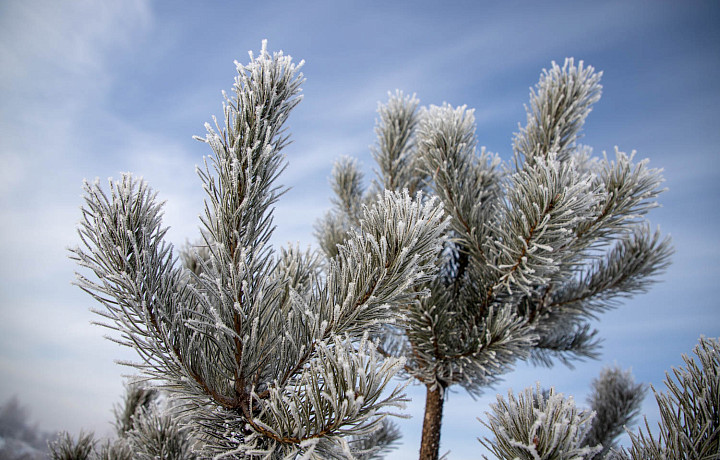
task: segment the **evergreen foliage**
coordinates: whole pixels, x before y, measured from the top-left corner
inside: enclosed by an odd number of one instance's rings
[[[56,435],[40,430],[36,423],[31,423],[29,409],[20,402],[17,397],[11,397],[0,406],[0,459],[7,460],[35,460],[46,459],[49,453],[48,446],[48,441]]]
[[[404,374],[428,387],[421,459],[437,459],[444,390],[458,384],[474,397],[495,383],[520,359],[548,366],[558,361],[570,366],[576,360],[597,357],[599,341],[589,322],[600,313],[618,305],[622,299],[645,291],[668,264],[672,250],[669,239],[650,229],[645,215],[658,204],[656,199],[663,190],[661,170],[648,167],[647,160],[636,162],[634,156],[616,149],[614,159],[593,157],[591,148],[578,144],[584,122],[601,93],[600,73],[569,58],[562,67],[554,63],[551,69],[543,72],[535,89],[531,91],[526,123],[513,138],[513,162],[503,165],[499,157],[477,146],[474,112],[465,106],[455,107],[448,104],[419,108],[418,98],[398,92],[391,94],[388,103],[380,106],[376,132],[379,138],[372,152],[378,166],[377,175],[366,192],[362,186],[362,175],[355,160],[340,159],[333,170],[334,209],[315,227],[320,246],[332,262],[360,221],[357,211],[380,189],[421,191],[440,200],[451,218],[437,276],[422,286],[430,295],[400,308],[404,319],[375,336],[385,357],[405,357]]]
[[[538,383],[535,389],[529,388],[516,397],[510,390],[507,401],[498,394],[498,403],[491,405],[492,412],[488,414],[488,421],[480,421],[494,433],[495,439],[486,438],[479,441],[500,459],[613,459],[617,456],[615,442],[637,416],[645,393],[644,385],[635,383],[631,373],[614,367],[604,369],[592,383],[592,391],[588,398],[589,409],[581,410],[577,409],[573,398],[556,393],[554,389],[542,390]]]
[[[480,442],[500,459],[555,460],[586,459],[591,458],[602,450],[602,445],[587,446],[582,442],[586,437],[594,415],[592,412],[578,410],[572,397],[566,398],[561,394],[557,394],[552,388],[545,394],[538,385],[535,390],[529,388],[517,397],[510,390],[507,401],[499,395],[496,403],[490,405],[493,412],[488,414],[488,421],[483,423],[497,436],[494,442],[487,440]]]
[[[693,350],[698,360],[683,355],[684,367],[673,369],[672,374],[666,374],[667,393],[654,391],[661,417],[658,428],[657,437],[653,436],[646,418],[646,432],[640,431],[636,434],[631,434],[632,446],[624,452],[621,458],[638,460],[642,459],[685,460],[706,460],[720,458],[720,340],[701,337],[699,343]]]
[[[247,65],[238,64],[233,97],[226,96],[223,125],[207,126],[207,136],[200,139],[211,147],[212,155],[198,172],[206,195],[200,243],[182,256],[185,266],[179,265],[161,223],[162,205],[148,185],[126,173],[105,192],[98,182],[85,184],[85,199],[79,233],[83,246],[72,250],[72,258],[95,277],[78,273],[77,284],[101,304],[102,325],[116,332],[112,339],[137,351],[141,361],[131,364],[146,378],[156,380],[180,404],[174,414],[198,437],[198,455],[220,458],[353,458],[353,446],[361,446],[359,454],[372,455],[366,444],[348,442],[384,428],[383,419],[405,401],[401,386],[389,390],[392,378],[404,366],[404,358],[383,359],[367,335],[402,318],[398,305],[414,304],[426,294],[424,286],[434,277],[446,222],[439,202],[403,191],[387,191],[356,210],[359,222],[336,249],[336,257],[326,263],[293,247],[276,252],[268,244],[273,231],[272,207],[284,190],[274,183],[286,164],[282,152],[289,142],[284,123],[300,99],[301,67],[281,52],[270,54],[264,47]],[[160,418],[147,418],[130,433],[149,442],[144,426],[155,436],[171,432]]]
[[[134,429],[138,417],[147,412],[153,409],[153,405],[158,395],[158,391],[153,388],[147,388],[142,386],[138,383],[129,383],[126,387],[126,391],[124,401],[120,406],[116,406],[114,410],[116,431],[118,436],[122,437]]]
[[[89,433],[81,432],[76,440],[66,432],[61,432],[57,439],[50,443],[51,457],[54,460],[84,460],[88,459],[93,451],[95,443],[93,434]]]
[[[53,459],[102,460],[162,459],[173,460],[194,460],[198,457],[193,452],[195,440],[187,426],[182,425],[177,417],[173,416],[172,407],[168,407],[167,400],[156,388],[145,387],[136,382],[126,385],[126,393],[122,404],[114,409],[117,439],[96,442],[92,433],[81,433],[76,440],[66,432],[61,433],[50,445]]]
[[[194,460],[196,457],[193,451],[192,437],[187,426],[181,426],[170,414],[151,411],[138,418],[132,431],[128,433],[128,442],[133,448],[133,458],[140,460],[164,459],[169,460]]]
[[[605,458],[616,448],[615,441],[639,414],[641,405],[646,393],[645,385],[635,384],[634,379],[630,371],[623,371],[618,368],[606,368],[601,373],[592,383],[592,391],[588,397],[588,402],[595,415],[589,430],[586,434],[582,444],[586,446],[602,445],[602,451],[594,458]]]
[[[630,432],[627,425],[638,415],[645,388],[635,384],[629,371],[622,371],[616,368],[605,369],[593,383],[593,391],[589,397],[590,410],[578,411],[572,399],[559,394],[528,388],[517,397],[509,391],[508,401],[498,395],[498,403],[492,405],[487,422],[483,422],[496,436],[491,440],[486,438],[479,441],[500,459],[560,459],[564,458],[630,460],[706,460],[720,458],[720,340],[702,337],[694,350],[698,360],[683,356],[685,366],[672,371],[665,379],[668,393],[654,391],[661,418],[654,436],[645,418],[645,431]],[[629,432],[632,446],[620,450],[614,441],[623,431]]]

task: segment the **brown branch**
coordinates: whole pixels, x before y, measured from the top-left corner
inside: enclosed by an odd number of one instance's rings
[[[557,193],[553,199],[542,212],[540,217],[529,230],[528,234],[525,238],[523,248],[520,255],[516,259],[515,263],[510,269],[510,271],[504,274],[501,278],[506,278],[513,273],[520,267],[523,258],[527,255],[528,247],[537,228],[544,216],[548,214],[554,209],[556,202],[560,199],[560,195]],[[489,302],[494,290],[492,286],[488,290],[486,295],[485,304]]]
[[[239,337],[241,332],[242,324],[242,319],[233,305],[233,324],[235,331],[233,339],[235,350],[234,357],[236,366],[234,370],[234,386],[235,392],[238,397],[245,395],[245,380],[242,374],[242,366],[243,344]],[[241,308],[244,294],[241,288],[237,301]]]
[[[299,444],[306,440],[320,438],[330,433],[333,427],[333,424],[326,425],[317,433],[303,438],[291,437],[283,437],[278,435],[271,431],[266,429],[258,424],[255,420],[253,414],[253,409],[252,398],[248,398],[248,405],[242,403],[241,408],[243,416],[251,427],[260,434],[283,444]]]
[[[299,360],[296,365],[287,371],[279,381],[282,386],[285,382],[293,375],[309,360],[313,353],[318,342],[316,338],[311,343],[307,350]],[[354,304],[353,308],[357,308],[368,300],[375,291],[379,283],[379,279],[376,278],[368,288],[361,299]],[[333,319],[322,334],[323,339],[327,338],[330,336],[329,332],[333,330],[335,323],[334,317]],[[269,389],[259,394],[264,400],[269,394]],[[388,260],[385,265],[386,270],[390,264]]]
[[[230,398],[219,393],[209,386],[202,376],[193,370],[183,357],[183,354],[175,342],[169,345],[177,360],[182,363],[185,370],[202,389],[216,402],[221,406],[227,409],[237,409],[240,405],[240,398]],[[156,314],[148,303],[146,310],[158,337],[165,337]],[[163,339],[164,345],[168,345],[167,341]]]

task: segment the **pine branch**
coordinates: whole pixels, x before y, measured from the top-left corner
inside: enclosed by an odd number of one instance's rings
[[[271,388],[269,397],[264,401],[260,416],[250,422],[256,429],[277,442],[296,445],[331,435],[340,436],[363,434],[368,430],[372,431],[380,420],[374,417],[381,414],[381,409],[391,405],[402,407],[405,400],[401,393],[402,387],[398,387],[388,396],[381,400],[381,393],[403,362],[396,360],[386,360],[378,368],[378,357],[371,342],[364,340],[355,347],[348,341],[336,337],[332,343],[319,343],[316,358],[309,362],[297,376],[283,388]],[[312,420],[311,424],[297,423],[301,420]]]
[[[635,384],[631,371],[623,371],[616,367],[604,369],[601,373],[592,383],[592,392],[588,397],[588,402],[595,415],[590,428],[584,439],[583,444],[587,446],[603,445],[602,451],[597,454],[596,458],[605,458],[615,446],[615,439],[621,435],[639,414],[640,408],[646,393],[645,385]]]
[[[586,323],[576,323],[573,318],[569,318],[565,315],[558,315],[558,318],[551,321],[544,321],[542,325],[535,328],[535,332],[540,336],[531,351],[530,362],[536,365],[551,367],[556,360],[570,368],[574,368],[573,362],[586,359],[595,359],[599,358],[600,341],[597,337],[597,330],[593,329]]]
[[[572,162],[560,163],[552,153],[548,159],[538,158],[533,165],[519,171],[512,176],[507,194],[507,202],[498,212],[497,234],[494,243],[494,266],[497,271],[497,281],[490,291],[489,296],[501,287],[511,294],[517,290],[527,293],[536,286],[548,283],[566,261],[575,257],[575,248],[566,245],[567,238],[572,237],[573,229],[593,218],[593,208],[597,199],[592,192],[590,175],[579,175]]]
[[[301,67],[280,52],[270,55],[264,47],[248,65],[238,65],[233,99],[226,96],[224,127],[210,128],[204,140],[214,153],[198,173],[207,195],[201,242],[181,254],[186,268],[179,268],[161,225],[161,206],[148,186],[128,175],[110,184],[110,197],[97,185],[85,185],[86,199],[79,233],[85,248],[72,250],[72,258],[97,276],[96,282],[78,274],[78,284],[105,307],[98,312],[119,335],[115,340],[138,351],[141,361],[134,364],[147,378],[157,380],[181,402],[181,420],[196,429],[205,455],[282,458],[299,454],[309,458],[346,449],[346,436],[368,434],[377,428],[389,408],[403,403],[402,387],[383,397],[382,391],[403,365],[402,358],[381,361],[365,334],[402,317],[394,306],[414,302],[425,294],[422,286],[433,277],[446,223],[441,206],[433,199],[411,198],[407,192],[387,192],[370,205],[354,208],[360,195],[360,179],[349,164],[337,173],[338,193],[350,192],[343,204],[358,227],[345,234],[334,259],[324,264],[312,253],[291,248],[275,253],[268,243],[273,231],[272,206],[283,192],[274,182],[286,164],[281,152],[288,143],[284,123],[300,99]],[[181,428],[154,414],[129,431],[144,443],[157,435],[172,440]],[[194,447],[177,444],[172,450],[187,458]],[[151,457],[166,454],[148,451]],[[111,447],[102,451],[111,456]]]
[[[412,375],[426,385],[445,387],[455,384],[462,385],[471,395],[480,395],[484,389],[500,380],[500,376],[508,372],[516,360],[526,358],[536,337],[532,329],[526,327],[523,319],[517,317],[511,307],[493,307],[487,316],[481,319],[473,316],[471,311],[464,311],[432,297],[419,303],[416,310],[411,310],[408,316],[406,334],[412,346],[413,355],[409,359]]]
[[[85,204],[79,235],[87,250],[73,249],[71,257],[81,266],[91,270],[99,281],[92,281],[79,274],[76,283],[106,308],[96,313],[110,322],[99,324],[121,333],[120,343],[136,348],[142,360],[135,367],[168,380],[180,381],[191,376],[200,379],[197,369],[190,367],[183,369],[182,362],[186,359],[187,345],[177,333],[184,319],[179,312],[180,305],[186,303],[192,305],[194,301],[182,279],[181,272],[174,267],[171,247],[161,240],[167,231],[161,227],[161,205],[155,202],[155,193],[142,182],[134,179],[129,175],[124,175],[119,182],[111,183],[111,194],[109,198],[98,185],[85,183]]]
[[[624,458],[641,459],[647,458],[684,459],[699,459],[708,460],[720,456],[720,340],[701,337],[699,343],[693,350],[697,360],[683,355],[684,366],[676,369],[666,375],[665,383],[668,389],[667,393],[659,392],[652,388],[660,410],[660,417],[658,437],[653,437],[646,418],[646,432],[640,431],[636,434],[631,434],[632,447],[623,453]]]
[[[388,103],[379,105],[378,110],[380,117],[376,125],[377,145],[370,151],[380,170],[376,171],[378,181],[374,183],[374,193],[384,190],[398,190],[407,189],[410,196],[424,189],[425,177],[419,170],[415,153],[415,130],[420,118],[418,111],[419,100],[414,96],[405,95],[399,90],[395,94],[389,93]]]
[[[193,450],[193,444],[189,426],[182,427],[170,414],[160,414],[157,410],[145,412],[137,421],[134,430],[129,433],[128,440],[133,449],[133,458],[140,460],[153,460],[157,459],[178,460],[193,460],[197,458]]]
[[[157,389],[144,387],[137,383],[131,383],[126,385],[126,392],[123,404],[114,408],[116,433],[120,437],[122,437],[135,428],[135,424],[137,417],[150,408],[158,394]]]
[[[499,159],[482,149],[478,158],[476,150],[475,127],[473,110],[469,110],[464,106],[453,108],[446,104],[441,107],[433,106],[423,112],[423,116],[418,129],[418,153],[422,170],[432,179],[431,188],[437,194],[452,217],[451,226],[464,248],[475,256],[484,260],[485,254],[483,239],[486,233],[485,226],[490,222],[489,213],[498,196],[501,174],[498,169]]]
[[[342,157],[336,162],[331,175],[331,185],[336,197],[332,200],[337,209],[347,220],[351,226],[357,226],[361,217],[364,190],[363,183],[363,173],[359,168],[356,160],[349,157]]]
[[[349,332],[356,330],[356,336],[372,322],[363,318],[392,305],[402,305],[412,302],[418,295],[411,288],[430,280],[436,270],[435,262],[442,243],[441,236],[446,226],[441,207],[437,206],[433,199],[422,205],[420,198],[413,201],[407,193],[386,192],[381,201],[366,210],[359,229],[340,250],[337,258],[330,261],[328,272],[328,296],[325,302],[332,311],[331,323],[335,323],[338,331]]]
[[[569,281],[551,295],[549,301],[543,308],[550,310],[559,309],[578,312],[584,315],[591,316],[614,306],[620,298],[627,297],[640,293],[646,292],[650,285],[656,282],[656,277],[668,267],[673,250],[668,237],[662,238],[658,229],[653,234],[647,225],[640,225],[616,240],[616,244],[602,257],[597,257],[580,277]]]
[[[499,395],[496,403],[491,405],[492,413],[487,413],[488,421],[482,423],[490,429],[496,437],[493,441],[487,438],[479,441],[500,459],[590,459],[601,450],[601,446],[586,447],[582,443],[593,417],[593,413],[581,411],[576,408],[572,397],[566,398],[561,394],[556,394],[553,388],[545,395],[538,385],[535,390],[528,388],[516,398],[512,391],[509,392],[507,401]]]
[[[350,448],[357,460],[380,460],[384,458],[386,454],[397,448],[397,442],[401,439],[401,434],[398,427],[387,418],[384,418],[379,428],[374,432],[368,435],[356,437],[349,441]]]
[[[590,112],[592,105],[600,99],[602,87],[600,83],[602,72],[596,73],[592,66],[585,67],[581,60],[576,67],[574,59],[566,59],[562,68],[553,62],[550,70],[543,70],[540,80],[530,95],[530,108],[526,106],[527,125],[514,135],[513,146],[518,167],[524,162],[532,166],[538,157],[546,159],[550,153],[556,153],[558,161],[564,162],[570,157],[586,118]]]
[[[349,229],[345,216],[341,213],[328,212],[314,225],[314,235],[318,242],[320,248],[328,259],[336,258],[339,252],[338,246],[343,244],[346,240]]]
[[[55,441],[49,443],[50,453],[51,460],[86,460],[90,458],[94,447],[94,437],[92,433],[87,433],[81,432],[78,436],[77,440],[66,432],[61,432]]]
[[[642,223],[642,219],[650,210],[659,206],[655,200],[660,193],[666,190],[659,187],[664,181],[662,170],[647,168],[648,160],[643,160],[633,165],[634,151],[629,155],[616,149],[615,153],[616,161],[609,161],[605,154],[603,160],[594,164],[592,171],[596,173],[595,185],[602,190],[602,197],[598,203],[598,209],[595,218],[579,226],[576,232],[576,238],[591,241],[593,246],[600,244],[606,244],[614,236],[620,235]]]

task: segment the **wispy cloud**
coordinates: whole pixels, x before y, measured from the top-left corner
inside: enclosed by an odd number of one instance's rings
[[[113,3],[81,2],[5,2],[0,17],[0,87],[3,97],[0,112],[3,134],[0,138],[0,157],[3,163],[0,208],[4,223],[0,231],[0,250],[4,255],[0,268],[3,284],[0,294],[0,372],[3,376],[0,388],[0,400],[17,393],[30,408],[34,417],[40,417],[44,428],[66,428],[75,431],[82,427],[98,426],[103,433],[104,421],[110,420],[108,390],[118,395],[122,384],[121,371],[110,358],[124,355],[109,343],[100,343],[102,333],[89,327],[88,301],[84,299],[80,303],[71,285],[72,271],[65,249],[73,240],[75,224],[79,217],[80,174],[95,161],[80,152],[93,134],[86,125],[88,117],[102,113],[103,100],[114,79],[111,69],[113,54],[128,49],[152,22],[149,4],[143,1]]]

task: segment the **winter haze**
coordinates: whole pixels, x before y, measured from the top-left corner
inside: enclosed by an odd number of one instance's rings
[[[604,346],[601,360],[577,363],[576,369],[520,367],[478,401],[457,390],[446,405],[441,450],[456,460],[476,458],[486,429],[477,421],[497,394],[540,383],[573,395],[582,406],[591,381],[608,364],[632,369],[636,379],[662,389],[665,372],[682,363],[681,354],[690,352],[700,335],[720,336],[720,311],[713,293],[720,275],[717,208],[720,197],[720,131],[716,117],[720,106],[720,4],[708,1],[526,2],[453,1],[404,3],[378,2],[178,2],[129,0],[120,2],[1,1],[0,7],[0,254],[0,404],[15,394],[44,430],[96,430],[99,435],[111,433],[112,405],[120,401],[124,374],[132,370],[113,361],[135,359],[135,354],[102,338],[106,331],[93,325],[92,299],[72,284],[75,269],[66,249],[79,243],[76,233],[83,179],[117,177],[125,170],[144,177],[166,202],[164,220],[175,247],[197,237],[203,194],[194,168],[210,150],[191,136],[204,134],[204,123],[221,114],[222,91],[231,89],[237,60],[244,63],[266,38],[269,50],[282,50],[305,63],[304,99],[287,123],[294,143],[285,150],[289,164],[280,181],[291,188],[276,206],[274,242],[315,246],[313,224],[330,206],[331,190],[327,180],[335,159],[344,154],[359,158],[370,178],[373,165],[370,155],[377,104],[396,88],[417,95],[423,105],[447,103],[475,108],[479,144],[509,159],[513,134],[525,120],[524,104],[542,69],[571,56],[603,72],[603,97],[589,117],[582,142],[594,148],[595,153],[637,150],[637,159],[649,158],[651,167],[663,167],[668,191],[659,197],[663,207],[650,213],[650,220],[673,238],[676,254],[661,283],[600,318],[597,324]],[[425,389],[410,386],[409,420],[401,420],[403,444],[390,458],[417,458]],[[658,416],[654,399],[648,395],[643,410],[653,426]]]

